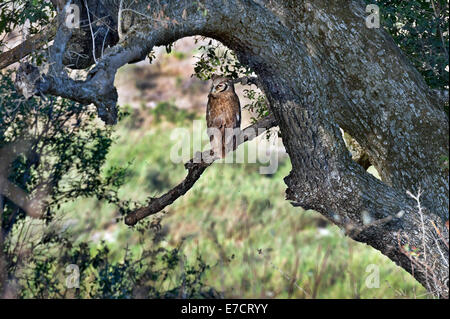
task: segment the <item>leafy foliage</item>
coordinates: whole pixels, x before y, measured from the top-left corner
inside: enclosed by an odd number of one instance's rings
[[[251,113],[255,112],[256,114],[256,119],[254,116],[253,121],[257,119],[263,118],[269,114],[269,110],[268,103],[264,95],[259,92],[252,89],[245,89],[244,92],[245,96],[251,101],[250,103],[244,106],[244,108],[247,108]]]
[[[111,168],[103,178],[100,172],[112,141],[111,135],[112,129],[104,126],[97,118],[95,109],[67,100],[53,97],[44,98],[36,97],[26,100],[15,91],[11,78],[12,71],[8,71],[5,75],[1,75],[0,94],[2,101],[2,107],[0,111],[0,148],[26,142],[28,150],[12,161],[9,174],[9,180],[31,195],[46,186],[47,194],[43,194],[45,202],[46,218],[51,221],[54,211],[63,203],[81,196],[85,197],[94,196],[100,199],[105,199],[119,204],[116,195],[116,191],[123,181],[123,171],[118,168]],[[13,227],[9,223],[25,216],[24,212],[13,203],[7,200],[4,209],[2,224],[4,230]]]
[[[252,74],[252,72],[250,68],[240,63],[234,52],[225,47],[219,42],[212,40],[210,40],[207,45],[201,45],[199,49],[201,53],[194,67],[195,76],[202,80],[209,80],[213,75],[217,75],[226,77],[235,78]]]
[[[55,97],[36,97],[26,100],[15,91],[12,80],[12,70],[0,75],[0,156],[11,159],[6,178],[32,198],[38,198],[45,211],[45,221],[35,224],[17,204],[2,195],[1,234],[2,240],[0,258],[4,258],[9,278],[14,278],[18,286],[19,296],[25,298],[123,298],[140,297],[144,298],[201,297],[203,287],[202,278],[207,265],[199,258],[195,264],[182,265],[183,278],[175,278],[180,271],[180,263],[183,257],[178,249],[166,249],[159,246],[156,240],[138,256],[126,253],[120,261],[110,253],[108,246],[104,244],[97,247],[85,241],[78,243],[64,230],[68,226],[60,225],[61,205],[81,197],[96,198],[100,202],[113,204],[122,215],[135,208],[136,203],[118,198],[118,191],[128,178],[126,166],[111,166],[106,170],[102,169],[113,140],[113,130],[99,121],[94,108]],[[69,264],[77,265],[80,270],[80,288],[75,290],[65,286],[64,269]],[[172,111],[162,113],[165,117],[176,114],[173,121],[184,121],[191,115]],[[8,156],[8,148],[26,143],[26,151]],[[143,237],[148,241],[152,234],[147,232]],[[43,185],[47,185],[45,193],[39,193]],[[0,282],[0,291],[7,282]],[[139,227],[152,228],[144,223]],[[120,114],[120,120],[125,116],[126,112]]]
[[[2,1],[0,4],[0,34],[7,34],[14,30],[18,27],[22,27],[28,19],[30,23],[29,34],[35,34],[41,31],[42,27],[49,23],[51,19],[56,15],[52,4],[50,1],[42,0],[19,0],[17,1]],[[4,39],[0,39],[0,47],[4,46]]]
[[[203,45],[199,47],[201,53],[194,67],[195,76],[202,80],[207,80],[211,79],[213,75],[228,77],[234,79],[245,76],[250,76],[254,73],[250,68],[240,63],[235,53],[216,41],[210,40],[207,45]],[[245,89],[244,92],[246,98],[252,101],[243,107],[256,114],[257,115],[251,119],[255,121],[268,115],[269,110],[267,100],[264,94],[258,90],[249,89]]]
[[[64,235],[52,234],[51,242],[41,241],[33,244],[34,253],[27,256],[26,264],[32,266],[24,269],[17,277],[18,282],[27,288],[21,291],[20,298],[98,298],[117,299],[140,298],[190,298],[215,297],[219,295],[212,289],[203,287],[202,279],[208,267],[199,256],[195,263],[185,263],[185,256],[181,254],[180,248],[167,249],[155,246],[145,249],[140,253],[132,253],[127,248],[123,256],[118,261],[113,255],[108,246],[104,243],[93,249],[86,243],[73,244]],[[67,281],[73,273],[67,271],[67,265],[77,265],[75,287],[69,286]],[[62,249],[57,259],[55,253],[56,249]]]
[[[377,0],[376,3],[380,6],[381,12],[381,24],[391,35],[396,43],[406,54],[416,68],[423,76],[430,88],[449,91],[449,5],[447,0],[423,0],[419,1],[385,0]],[[373,1],[367,1],[367,3],[373,3]],[[448,115],[448,104],[446,110]]]

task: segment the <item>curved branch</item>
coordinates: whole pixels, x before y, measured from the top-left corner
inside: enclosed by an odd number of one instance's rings
[[[136,224],[140,220],[146,217],[157,213],[161,211],[180,197],[184,195],[187,191],[191,189],[204,172],[217,158],[210,158],[211,150],[207,150],[202,153],[197,153],[195,157],[185,164],[185,168],[188,170],[188,174],[183,181],[163,195],[157,198],[151,198],[148,206],[140,208],[128,214],[125,218],[125,223],[131,226]],[[247,141],[249,141],[265,131],[277,125],[275,117],[271,114],[260,120],[254,124],[242,130],[240,135],[242,138],[237,138],[237,146]],[[209,159],[206,162],[205,159]]]

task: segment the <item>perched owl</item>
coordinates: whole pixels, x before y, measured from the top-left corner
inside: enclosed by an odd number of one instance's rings
[[[236,148],[236,137],[240,129],[241,118],[241,114],[239,98],[235,92],[234,87],[233,80],[228,78],[213,76],[212,86],[208,97],[207,112],[206,117],[208,130],[208,134],[210,137],[211,148],[214,152],[214,156],[218,156],[224,158],[227,152]],[[211,134],[216,130],[210,130],[214,128],[219,130],[215,132],[220,132],[220,139],[218,134]],[[231,129],[235,129],[236,135],[233,137],[230,133]]]

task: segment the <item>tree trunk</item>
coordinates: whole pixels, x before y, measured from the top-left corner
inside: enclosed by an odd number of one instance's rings
[[[97,65],[84,83],[48,73],[36,87],[39,91],[63,96],[86,103],[96,103],[101,115],[114,109],[116,97],[112,85],[115,72],[121,65],[144,58],[155,45],[165,45],[185,36],[202,35],[217,39],[234,51],[241,62],[251,67],[257,75],[279,125],[283,141],[292,163],[292,172],[285,178],[287,199],[295,205],[318,211],[344,230],[352,238],[376,248],[410,273],[434,295],[448,298],[448,229],[443,225],[448,219],[448,169],[441,165],[441,156],[448,156],[448,118],[422,78],[383,29],[369,29],[365,23],[365,6],[362,1],[242,0],[162,1],[137,1],[122,12],[121,30],[124,35]],[[371,162],[379,171],[382,181],[376,179],[353,161],[345,146],[339,127],[349,133],[368,152]],[[120,0],[102,0],[103,6],[117,24]],[[59,33],[61,39],[70,38],[70,31],[60,25]],[[64,49],[66,45],[56,35],[55,46]],[[56,55],[56,64],[62,60]]]

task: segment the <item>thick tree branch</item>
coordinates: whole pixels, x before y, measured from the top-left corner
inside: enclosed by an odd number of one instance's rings
[[[245,77],[238,78],[233,80],[234,84],[239,83],[243,85],[250,85],[252,84],[257,86],[261,88],[262,86],[261,82],[259,81],[258,77],[243,76]]]
[[[140,220],[146,217],[157,213],[161,211],[180,197],[184,195],[187,191],[191,189],[206,169],[208,167],[219,158],[211,158],[211,150],[207,150],[202,153],[197,153],[195,157],[185,164],[185,168],[188,170],[188,174],[183,181],[166,193],[157,198],[151,198],[148,206],[140,208],[135,211],[128,214],[125,218],[125,223],[131,226],[136,224]],[[251,140],[265,131],[277,125],[277,123],[274,116],[271,114],[241,131],[240,138],[237,139],[237,145],[238,145]]]
[[[110,50],[89,73],[85,81],[81,81],[70,78],[64,68],[63,60],[66,47],[72,35],[72,29],[67,27],[64,22],[65,12],[66,8],[58,14],[58,29],[55,38],[54,43],[50,48],[48,71],[39,70],[35,67],[27,64],[19,69],[16,78],[16,88],[27,97],[33,94],[50,94],[67,98],[74,100],[83,104],[95,104],[98,110],[99,117],[108,124],[114,124],[117,120],[117,112],[116,107],[117,97],[117,93],[113,84],[115,75],[118,68],[142,55],[142,49],[137,45],[125,47],[119,44]]]
[[[34,51],[40,49],[44,46],[48,44],[53,39],[56,34],[57,26],[56,20],[54,20],[45,27],[39,33],[32,36],[12,49],[4,52],[0,53],[0,70],[18,61],[27,56]]]

